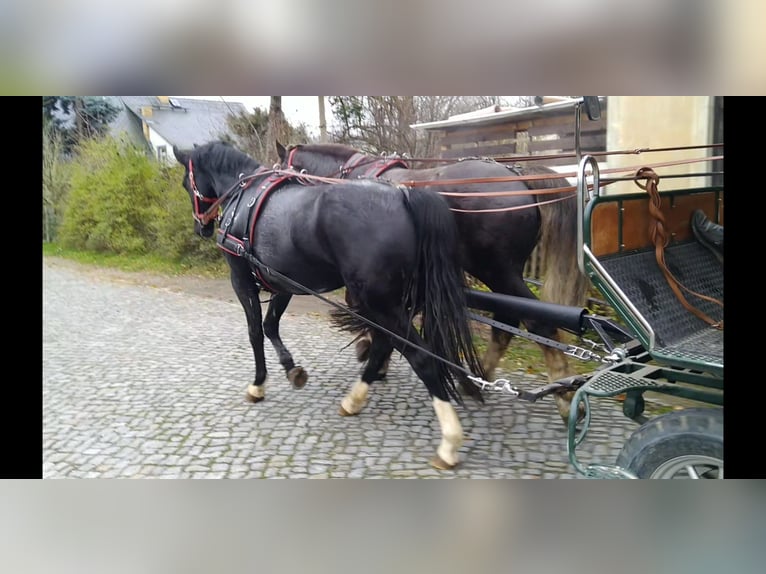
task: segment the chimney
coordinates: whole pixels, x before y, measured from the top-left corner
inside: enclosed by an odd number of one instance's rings
[[[153,115],[153,111],[151,106],[142,106],[140,109],[142,117],[150,117]]]
[[[158,101],[159,99],[160,104],[164,106],[168,106],[172,104],[170,104],[169,96],[157,96]]]

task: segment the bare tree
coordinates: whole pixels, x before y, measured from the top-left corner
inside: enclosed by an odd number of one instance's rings
[[[65,147],[61,133],[54,130],[49,123],[45,123],[43,128],[42,149],[42,178],[43,212],[43,239],[47,242],[53,241],[56,236],[56,231],[60,220],[63,207],[63,201],[67,193],[69,183],[66,164],[63,159]]]
[[[333,139],[338,142],[347,143],[370,153],[395,152],[413,157],[430,157],[435,153],[436,137],[433,133],[411,129],[412,124],[442,120],[454,115],[493,106],[507,105],[500,96],[330,96],[330,102],[337,126],[333,134]]]
[[[289,127],[282,109],[282,96],[271,96],[269,113],[268,128],[268,136],[266,142],[267,154],[265,159],[267,167],[280,162],[276,146],[276,141],[284,142],[289,141],[290,132]]]
[[[319,122],[320,138],[320,142],[324,143],[328,141],[327,127],[325,115],[325,96],[318,96],[319,114]]]

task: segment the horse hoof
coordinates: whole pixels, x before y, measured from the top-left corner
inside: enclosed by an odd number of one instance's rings
[[[305,370],[301,367],[294,367],[288,371],[287,376],[288,380],[292,383],[293,388],[299,389],[304,387],[308,379],[308,375]]]
[[[252,384],[247,387],[246,398],[245,396],[247,402],[256,403],[263,401],[265,397],[265,388],[263,384],[259,385]]]
[[[342,416],[355,416],[359,413],[352,413],[348,411],[341,405],[339,408],[339,414]]]
[[[457,465],[457,463],[453,464],[450,464],[445,461],[437,454],[431,459],[430,464],[435,468],[439,470],[450,470],[454,469]]]
[[[355,346],[356,355],[358,362],[364,362],[368,359],[369,355],[370,343],[369,339],[364,338],[358,341]]]

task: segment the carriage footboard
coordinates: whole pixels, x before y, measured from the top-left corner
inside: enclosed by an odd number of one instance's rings
[[[673,292],[657,262],[654,250],[614,256],[600,263],[624,295],[652,328],[655,336],[655,346],[650,351],[657,360],[684,365],[701,363],[712,367],[723,364],[723,331],[714,328],[685,308]],[[720,264],[706,248],[693,240],[665,248],[665,262],[676,278],[689,290],[722,302],[724,297],[723,273]],[[723,308],[715,303],[685,292],[687,301],[712,318],[719,321],[723,319]]]

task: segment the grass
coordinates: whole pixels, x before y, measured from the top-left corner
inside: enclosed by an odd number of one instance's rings
[[[536,343],[520,336],[514,336],[499,365],[500,370],[507,372],[516,372],[521,371],[530,375],[547,375],[544,358],[540,346]],[[569,366],[574,374],[589,374],[599,365],[592,361],[584,361],[576,358],[568,357]],[[482,334],[474,337],[475,346],[480,356],[484,356],[490,337],[489,327],[476,326]],[[576,340],[566,341],[577,345]]]
[[[153,254],[141,255],[133,255],[98,253],[90,251],[81,251],[64,248],[54,243],[43,243],[43,255],[61,257],[81,263],[107,268],[136,272],[147,272],[175,276],[187,275],[214,278],[228,277],[228,268],[223,258],[217,263],[208,262],[196,263],[172,261]]]

